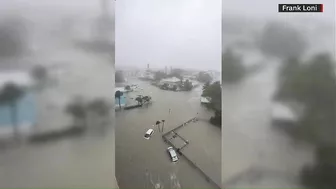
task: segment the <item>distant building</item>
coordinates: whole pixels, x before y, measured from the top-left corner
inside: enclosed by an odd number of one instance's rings
[[[19,86],[23,87],[24,91],[24,95],[18,100],[17,105],[17,118],[16,118],[19,131],[23,136],[29,134],[33,127],[36,123],[36,113],[37,109],[36,105],[36,101],[34,93],[31,89],[33,82],[28,73],[22,72],[7,72],[5,73],[0,73],[0,88],[2,89],[6,84],[10,82],[18,85]],[[3,138],[12,137],[14,133],[13,132],[13,125],[11,113],[11,107],[1,104],[0,107],[0,137]]]
[[[161,85],[166,84],[171,85],[175,85],[181,83],[181,79],[180,79],[176,77],[171,77],[173,78],[166,78],[161,80],[160,83]]]
[[[200,103],[207,104],[211,103],[211,98],[209,97],[201,97],[200,101],[202,102]]]
[[[140,74],[139,79],[148,80],[154,80],[155,76],[154,75],[151,71],[147,70],[146,71]]]
[[[287,104],[276,102],[277,103],[273,103],[272,108],[271,115],[272,121],[272,125],[275,126],[281,127],[284,129],[292,129],[295,124],[299,119],[303,109]],[[294,110],[295,108],[295,112]]]

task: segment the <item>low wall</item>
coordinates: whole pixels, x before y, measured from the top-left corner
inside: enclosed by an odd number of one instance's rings
[[[192,167],[193,167],[204,176],[206,180],[214,186],[214,188],[221,188],[218,184],[209,177],[203,170],[198,167],[196,163],[195,163],[185,155],[183,153],[180,149],[179,152],[180,156],[183,156]],[[162,135],[163,140],[169,145],[173,147],[174,149],[178,149],[177,148],[166,136],[172,132],[177,132],[175,131],[181,128],[191,122],[198,119],[195,117],[191,119],[182,124],[175,128],[169,131]]]

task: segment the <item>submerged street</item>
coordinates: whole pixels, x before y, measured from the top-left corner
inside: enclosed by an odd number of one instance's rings
[[[127,95],[132,98],[139,94],[151,96],[153,102],[140,108],[130,110],[116,111],[116,175],[120,188],[145,187],[153,187],[153,183],[159,182],[166,188],[170,188],[174,187],[173,181],[178,181],[181,188],[213,188],[199,172],[195,169],[180,155],[178,163],[172,163],[166,150],[168,146],[162,139],[161,134],[157,127],[153,126],[157,120],[165,120],[164,133],[176,127],[186,121],[197,115],[205,120],[196,124],[186,125],[177,132],[189,141],[189,144],[181,151],[192,160],[215,181],[220,185],[221,132],[219,128],[208,123],[208,121],[213,114],[200,105],[201,87],[197,88],[190,92],[181,92],[165,91],[153,86],[146,82],[135,79],[130,79],[128,83],[133,84],[137,84],[143,89],[136,92],[131,92]],[[154,128],[154,135],[148,140],[144,139],[144,134],[150,128]],[[171,109],[171,113],[169,115],[169,109]]]

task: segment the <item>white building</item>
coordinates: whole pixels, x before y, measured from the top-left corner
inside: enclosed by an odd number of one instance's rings
[[[22,72],[8,72],[4,73],[0,73],[0,90],[2,90],[4,86],[8,83],[12,83],[24,88],[24,94],[20,97],[16,103],[16,115],[12,115],[12,108],[9,104],[3,103],[0,104],[0,138],[9,138],[14,135],[14,131],[13,127],[16,125],[18,129],[21,134],[25,135],[29,134],[33,127],[36,123],[36,101],[34,93],[29,90],[33,86],[33,81],[28,73]],[[16,116],[16,123],[13,123],[12,116]]]

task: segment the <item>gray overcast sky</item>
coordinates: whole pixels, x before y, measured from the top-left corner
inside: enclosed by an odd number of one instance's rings
[[[263,17],[261,18],[270,17],[285,18],[290,18],[300,16],[298,17],[306,16],[316,18],[327,19],[331,21],[335,21],[335,0],[223,0],[223,14],[229,13],[230,14],[235,14],[248,16]],[[278,4],[287,4],[285,3],[296,4],[324,4],[324,12],[322,13],[282,13],[278,13]]]
[[[145,68],[148,63],[151,67],[162,68],[169,66],[184,68],[213,69],[220,70],[221,64],[221,4],[222,0],[118,0],[115,5],[116,9],[116,66],[136,66],[140,68]]]
[[[16,11],[24,13],[27,12],[31,12],[42,17],[57,16],[61,16],[70,14],[71,15],[81,15],[84,17],[90,16],[89,17],[95,16],[101,13],[101,0],[0,0],[0,15],[12,11]],[[109,9],[111,14],[115,13],[114,12],[114,6],[115,0],[110,0]]]

